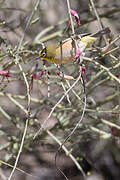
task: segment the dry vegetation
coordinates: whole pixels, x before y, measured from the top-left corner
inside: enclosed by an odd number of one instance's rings
[[[76,61],[70,64],[61,65],[60,70],[76,80],[67,80],[56,75],[57,68],[55,64],[48,62],[45,65],[40,58],[40,54],[43,44],[47,46],[71,37],[73,33],[73,29],[71,29],[71,22],[68,5],[69,0],[26,0],[28,1],[20,0],[1,0],[0,3],[0,103],[0,180],[48,180],[58,180],[65,179],[64,175],[66,179],[77,180],[83,179],[92,180],[116,180],[120,179],[120,145],[119,141],[120,121],[120,52],[119,54],[120,42],[120,0],[89,0],[70,0],[70,8],[76,10],[80,18],[81,27],[74,22],[75,35],[87,33],[94,33],[108,26],[111,32],[98,39],[93,45],[86,49],[83,64],[87,72],[83,76],[79,71],[81,67]],[[41,73],[41,78],[36,78],[32,76],[37,72]],[[38,131],[42,124],[42,131]],[[76,128],[78,121],[80,121],[79,126]],[[70,134],[74,129],[74,134]],[[65,143],[60,146],[63,141]]]

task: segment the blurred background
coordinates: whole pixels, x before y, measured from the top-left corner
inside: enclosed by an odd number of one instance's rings
[[[26,86],[21,73],[17,65],[13,63],[16,54],[18,45],[24,33],[24,39],[19,56],[26,57],[21,63],[29,83],[31,82],[30,75],[32,68],[36,67],[36,62],[40,70],[45,68],[38,56],[34,55],[37,50],[38,54],[41,49],[41,42],[47,45],[57,43],[64,39],[69,38],[72,33],[68,16],[67,4],[65,0],[40,0],[39,4],[36,9],[27,29],[26,25],[37,1],[33,0],[22,1],[16,0],[0,0],[0,71],[5,70],[10,70],[10,77],[6,78],[0,77],[0,161],[0,180],[4,180],[8,178],[12,169],[8,164],[14,165],[23,134],[26,119],[26,115],[22,109],[27,109]],[[98,66],[93,62],[84,63],[86,70],[84,78],[86,88],[87,104],[85,115],[82,122],[71,138],[65,145],[68,150],[80,165],[86,175],[86,180],[116,180],[120,179],[120,145],[119,140],[120,132],[120,84],[112,78],[112,74],[120,79],[120,69],[119,40],[113,44],[110,50],[117,49],[105,56],[100,56],[99,49],[105,46],[104,39],[100,38],[93,47],[86,52],[86,57],[97,57]],[[53,64],[48,62],[46,65],[48,75],[44,74],[39,80],[34,80],[31,92],[31,100],[30,109],[31,115],[23,148],[17,167],[27,173],[20,172],[20,170],[16,170],[12,178],[15,180],[60,180],[64,178],[56,168],[55,163],[55,155],[59,145],[52,136],[52,135],[62,142],[73,129],[80,118],[84,107],[84,89],[82,83],[78,82],[74,88],[75,93],[81,98],[77,98],[74,93],[70,90],[68,97],[65,97],[52,114],[46,124],[44,131],[33,141],[33,137],[49,114],[51,110],[69,87],[74,81],[67,82],[56,76],[57,67]],[[103,27],[109,27],[111,31],[110,35],[106,35],[107,41],[110,42],[120,35],[120,0],[94,0],[95,7],[101,19]],[[79,15],[82,26],[78,27],[75,23],[75,34],[94,33],[100,30],[100,23],[96,18],[91,2],[87,0],[70,0],[71,9],[74,9]],[[80,180],[84,179],[81,171],[62,149],[57,156],[57,165],[65,174],[71,180]],[[78,65],[73,63],[62,66],[61,68],[64,73],[77,78],[79,69]],[[106,71],[105,68],[109,69],[111,74]],[[50,88],[50,95],[48,98],[48,91]],[[7,66],[12,63],[14,64]]]

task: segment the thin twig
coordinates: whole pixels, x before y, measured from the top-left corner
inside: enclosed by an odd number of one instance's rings
[[[68,157],[70,157],[70,159],[74,162],[78,169],[79,170],[82,172],[82,175],[83,173],[85,177],[85,174],[82,168],[75,158],[71,153],[71,151],[70,153],[67,149],[63,144],[62,148]],[[52,139],[54,139],[61,147],[62,143],[57,139],[59,138],[56,138],[49,130],[45,131],[49,134],[48,135],[52,137]]]
[[[84,103],[80,97],[74,90],[73,88],[72,90],[73,94],[77,97],[78,100],[84,104]],[[71,86],[68,80],[66,80],[67,83],[70,89]]]
[[[30,117],[30,99],[31,101],[30,95],[30,91],[29,84],[27,80],[27,78],[22,68],[22,67],[19,62],[19,58],[18,55],[16,55],[16,59],[15,60],[17,65],[18,63],[19,68],[22,73],[26,86],[27,90],[28,105],[27,112],[27,118],[25,124],[24,130],[21,142],[19,151],[18,152],[14,166],[10,175],[8,178],[8,180],[12,180],[11,179],[14,173],[17,166],[20,155],[21,154],[24,142],[24,141],[26,134],[28,126],[28,124]],[[25,29],[25,31],[20,41],[18,46],[17,53],[18,54],[19,54],[20,49],[22,45],[24,39],[25,33],[29,25],[31,20],[32,20],[32,16],[33,17],[36,10],[40,2],[40,0],[38,0],[27,22]]]
[[[104,66],[95,60],[94,59],[94,58],[83,57],[84,60],[88,61],[93,63],[101,69],[102,69],[107,72],[110,77],[120,84],[120,79],[118,78],[112,73],[110,71],[111,67],[110,69]]]
[[[97,11],[93,0],[90,0],[90,2],[91,4],[97,19],[99,23],[100,28],[102,31],[103,27],[104,27],[102,22]]]
[[[110,133],[106,133],[106,132],[99,129],[95,127],[91,126],[89,128],[93,131],[102,136],[105,138],[110,138],[111,136],[111,134]]]
[[[69,105],[71,105],[71,103],[69,95],[68,94],[66,95]],[[65,93],[66,93],[66,89],[62,81],[61,84]]]
[[[115,127],[116,129],[120,130],[120,126],[111,122],[104,119],[101,119],[102,123],[103,123],[111,127]]]
[[[81,117],[74,128],[73,129],[70,133],[65,139],[60,146],[56,153],[55,158],[55,163],[57,168],[63,175],[66,179],[67,180],[68,180],[68,179],[64,173],[62,171],[57,165],[57,156],[62,147],[70,138],[74,133],[79,126],[83,119],[85,113],[86,107],[86,98],[85,85],[84,81],[82,77],[81,75],[81,77],[83,81],[84,95],[84,104]],[[85,173],[82,171],[81,171],[84,178],[86,178]]]
[[[24,107],[25,106],[23,106],[17,101],[9,94],[7,94],[7,97],[17,106],[23,111],[24,111],[27,116],[28,112]]]
[[[33,178],[37,178],[39,177],[28,173],[21,169],[17,167],[16,166],[16,170],[22,173],[23,174],[24,174]],[[7,163],[4,161],[0,160],[0,163],[12,168],[14,168],[14,166],[10,165],[12,164]]]
[[[26,96],[22,95],[14,95],[16,94],[12,95],[14,94],[0,92],[0,96],[4,96],[2,97],[7,96],[9,96],[14,98],[15,99],[25,100],[28,98]],[[31,96],[31,101],[35,103],[42,104],[43,104],[45,100],[40,100],[36,98],[32,98]]]
[[[0,112],[9,120],[11,120],[11,117],[6,113],[4,109],[0,106]]]
[[[75,36],[75,31],[73,22],[72,17],[70,10],[71,10],[70,5],[70,4],[69,0],[67,0],[67,3],[69,15],[71,26],[73,36],[74,34]]]
[[[64,30],[61,30],[57,31],[49,35],[47,35],[44,37],[42,39],[40,35],[40,39],[38,34],[38,38],[33,42],[36,44],[41,44],[42,42],[46,42],[50,40],[54,39],[58,37],[61,37],[62,33],[63,35]],[[106,12],[99,15],[100,18],[106,17],[107,18],[111,17],[113,14],[120,12],[120,8],[118,7],[119,8],[115,8],[111,10]],[[90,18],[83,20],[81,20],[81,22],[82,26],[83,26],[90,23],[91,22],[95,21],[96,20],[96,16],[95,18]],[[52,29],[56,28],[56,26],[50,26],[46,28],[46,29],[44,34],[44,29],[43,31],[44,36],[47,31],[48,33],[49,31],[50,30],[54,30]],[[62,23],[60,22],[61,24],[64,23],[68,22],[68,19],[64,19]]]
[[[73,84],[64,94],[55,105],[50,112],[48,116],[44,121],[40,129],[38,130],[33,139],[35,139],[38,134],[44,129],[44,127],[49,119],[56,108],[62,101],[69,92],[78,82],[81,78],[81,73]]]

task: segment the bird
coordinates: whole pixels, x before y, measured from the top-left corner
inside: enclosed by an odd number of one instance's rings
[[[103,35],[111,32],[109,28],[110,27],[107,27],[101,30],[96,33],[89,35],[85,35],[87,36],[80,37],[80,35],[75,36],[77,37],[72,37],[65,40],[59,43],[54,44],[46,46],[45,48],[40,51],[40,58],[44,61],[49,61],[49,62],[61,65],[62,64],[72,63],[76,53],[76,48],[79,49],[80,49],[81,53],[85,51],[85,49],[89,47],[95,43],[99,37],[103,36]]]

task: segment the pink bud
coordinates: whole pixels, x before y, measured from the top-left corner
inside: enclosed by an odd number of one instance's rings
[[[80,68],[79,73],[83,75],[87,74],[86,73],[86,70],[85,66],[80,66]]]
[[[75,61],[79,60],[81,53],[80,49],[77,49],[76,54],[74,58]]]
[[[40,71],[38,71],[32,74],[31,77],[33,79],[38,79],[38,81],[41,77],[41,75],[42,77],[44,73],[41,69]]]
[[[81,72],[82,70],[82,75],[85,75],[86,73],[86,68],[84,67],[82,67]]]
[[[4,70],[0,72],[0,76],[7,77],[11,77],[8,70],[4,71]]]
[[[38,80],[44,75],[44,71],[42,70],[38,70],[40,71],[34,72],[33,75],[32,73],[30,77],[31,77],[30,90],[34,89],[33,88],[33,81],[34,79]]]
[[[76,23],[80,26],[81,25],[79,17],[77,12],[73,10],[70,10],[71,15],[75,17]]]

